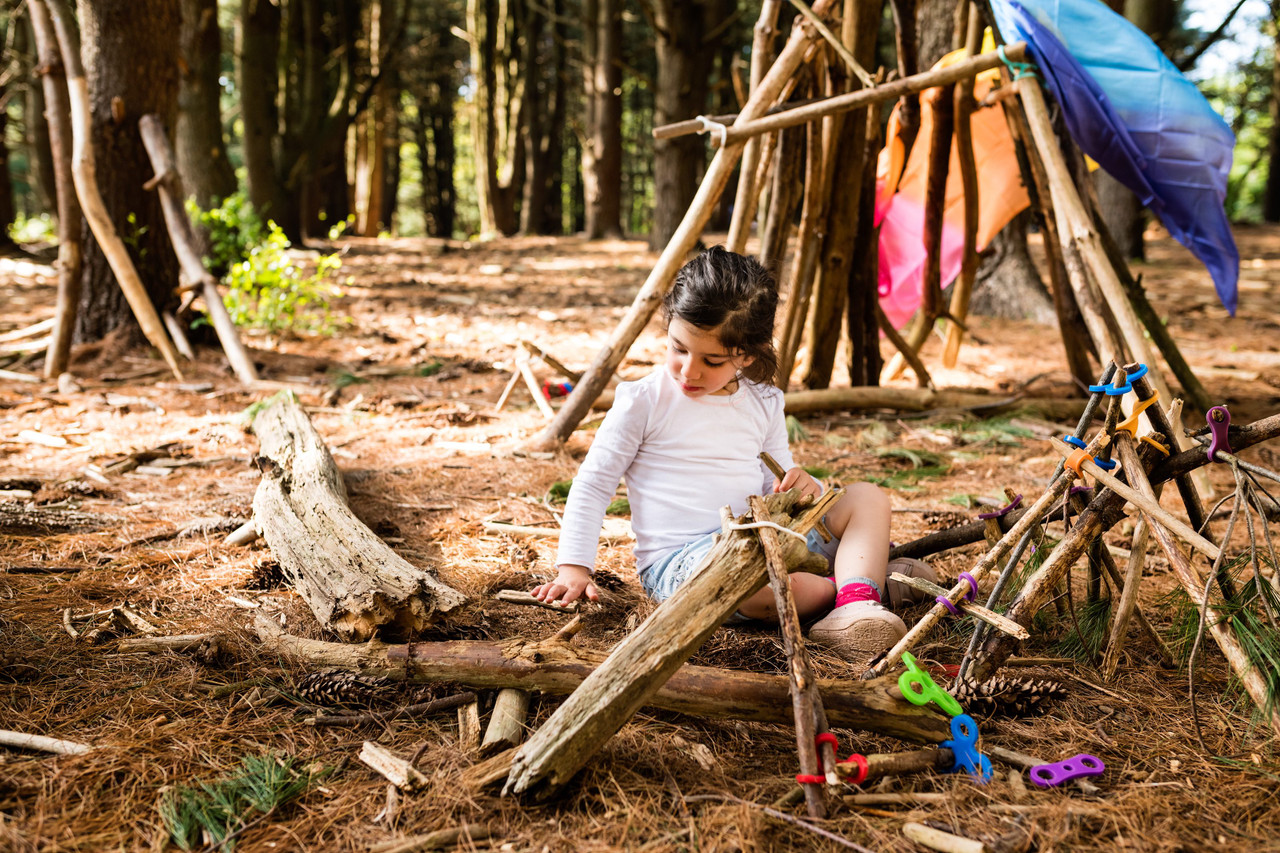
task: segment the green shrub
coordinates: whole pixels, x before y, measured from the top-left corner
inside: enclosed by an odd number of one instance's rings
[[[190,201],[188,205],[196,221],[209,232],[210,252],[205,265],[215,274],[221,276],[227,287],[225,302],[231,318],[237,325],[277,331],[312,331],[329,334],[348,321],[332,312],[331,299],[341,293],[331,280],[342,266],[336,253],[319,257],[314,272],[307,274],[289,255],[290,242],[280,227],[271,220],[263,221],[242,192],[237,192],[211,210],[201,211]]]

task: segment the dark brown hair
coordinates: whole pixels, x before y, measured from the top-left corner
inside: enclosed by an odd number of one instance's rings
[[[667,324],[675,317],[706,331],[715,330],[722,345],[731,352],[752,357],[754,361],[741,372],[746,379],[762,383],[772,382],[777,370],[777,356],[772,337],[778,296],[776,282],[767,269],[754,258],[731,252],[716,245],[687,262],[679,271],[672,287],[663,299],[662,312]]]

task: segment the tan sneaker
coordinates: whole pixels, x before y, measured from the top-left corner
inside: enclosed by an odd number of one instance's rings
[[[895,610],[914,605],[933,597],[927,593],[896,581],[890,579],[886,580],[886,591],[887,605]],[[936,583],[937,577],[933,569],[921,560],[910,558],[899,558],[889,561],[886,572],[886,579],[896,572],[911,577],[920,578]]]
[[[861,601],[839,606],[812,626],[808,636],[813,642],[828,646],[851,663],[865,663],[878,654],[890,648],[905,635],[907,629],[903,621],[876,601]]]

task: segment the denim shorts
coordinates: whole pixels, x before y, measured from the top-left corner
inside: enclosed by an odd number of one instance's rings
[[[640,573],[641,584],[651,600],[661,602],[672,596],[678,587],[685,582],[711,550],[718,532],[709,533],[658,559]],[[830,542],[825,542],[814,528],[807,533],[806,542],[809,551],[826,557],[829,563],[833,560],[840,540],[834,536]]]

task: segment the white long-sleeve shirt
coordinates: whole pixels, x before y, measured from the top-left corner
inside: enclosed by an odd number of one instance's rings
[[[660,367],[643,379],[618,385],[613,404],[573,482],[563,520],[556,565],[571,564],[594,568],[601,524],[620,479],[625,476],[631,508],[637,566],[641,571],[663,556],[720,527],[719,508],[728,504],[736,515],[745,512],[749,495],[771,493],[774,477],[757,457],[765,450],[786,470],[794,466],[786,435],[783,394],[772,386],[743,381],[732,395],[686,397],[666,369]]]

